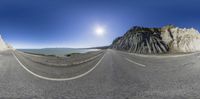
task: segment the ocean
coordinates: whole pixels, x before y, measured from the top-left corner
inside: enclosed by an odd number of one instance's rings
[[[92,51],[97,51],[100,49],[91,49],[77,48],[45,48],[41,49],[16,49],[23,52],[26,52],[38,54],[50,55],[54,55],[58,56],[63,57],[67,54],[74,53],[84,53]]]

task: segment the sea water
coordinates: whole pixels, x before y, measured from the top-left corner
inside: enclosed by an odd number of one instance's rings
[[[39,54],[50,55],[54,55],[58,56],[63,57],[68,54],[73,53],[84,53],[92,51],[97,51],[100,49],[92,49],[78,48],[45,48],[43,49],[18,49],[19,51],[31,53]]]

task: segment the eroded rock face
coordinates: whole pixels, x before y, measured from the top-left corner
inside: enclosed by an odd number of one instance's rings
[[[162,41],[160,29],[156,28],[148,28],[138,27],[136,26],[129,30],[124,36],[120,37],[115,40],[114,41],[111,47],[115,49],[122,50],[126,50],[130,52],[139,53],[164,53],[168,51],[169,49],[167,45]]]
[[[200,35],[198,31],[192,28],[190,29],[184,29],[172,26],[173,25],[169,25],[161,28],[148,28],[140,27],[136,26],[132,28],[127,32],[126,31],[125,35],[114,40],[111,46],[111,48],[121,50],[127,51],[135,53],[141,53],[145,54],[147,53],[151,54],[171,52],[191,52],[200,51]]]
[[[5,43],[0,34],[0,51],[5,51],[6,50],[13,49],[13,47],[12,46]]]
[[[162,37],[164,42],[166,42],[166,44],[170,47],[170,51],[173,52],[193,52],[200,51],[200,33],[196,30],[192,28],[190,29],[174,27],[170,28],[167,28],[169,29],[163,28],[162,27],[161,37]],[[170,35],[172,36],[169,36]]]
[[[6,50],[8,48],[6,44],[3,40],[0,34],[0,51]]]

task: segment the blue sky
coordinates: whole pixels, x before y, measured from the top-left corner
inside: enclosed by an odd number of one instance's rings
[[[196,0],[131,0],[0,0],[0,32],[3,37],[5,41],[11,44],[16,48],[34,48],[57,47],[73,47],[77,48],[82,47],[89,47],[109,45],[113,40],[115,38],[122,35],[130,28],[135,25],[149,27],[160,27],[169,24],[173,24],[179,27],[193,27],[199,30],[200,18],[200,1]],[[104,27],[105,31],[105,34],[101,36],[97,36],[94,31],[96,26]]]

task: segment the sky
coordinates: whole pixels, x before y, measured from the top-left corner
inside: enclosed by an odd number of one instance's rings
[[[103,46],[110,45],[115,38],[122,35],[133,26],[154,27],[161,27],[168,24],[172,24],[179,27],[194,28],[198,30],[200,29],[200,5],[199,7],[200,1],[198,0],[0,0],[0,33],[5,41],[10,44],[15,48],[41,48],[62,47],[79,48],[88,47]],[[97,27],[101,27],[104,31],[103,35],[97,35],[96,31]]]

